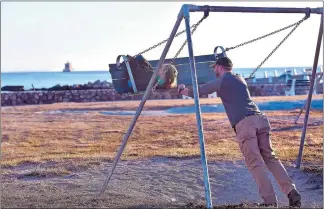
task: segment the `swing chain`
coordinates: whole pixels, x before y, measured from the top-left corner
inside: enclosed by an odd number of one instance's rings
[[[210,10],[209,6],[205,5],[207,6],[207,10],[204,12],[204,16],[195,24],[190,27],[190,29],[193,28],[191,32],[191,36],[195,32],[197,28],[203,21],[205,19],[209,16],[209,12]],[[170,64],[174,65],[175,63],[176,58],[177,58],[187,43],[187,39],[186,39],[170,63]],[[156,88],[158,84],[158,82],[156,82],[153,87],[152,90],[152,92],[155,91]],[[175,35],[175,37],[185,32],[186,30],[185,28],[184,30]]]
[[[260,64],[256,67],[250,75],[248,79],[251,79],[256,71],[270,58],[273,54],[287,39],[297,28],[304,20],[308,19],[309,15],[310,14],[306,14],[306,16],[301,20],[294,24],[295,26],[284,38],[271,52]]]
[[[141,52],[134,56],[135,57],[139,55],[141,55],[153,49],[154,49],[159,46],[167,42],[169,40],[167,39],[164,40],[156,44]],[[179,32],[174,36],[176,37],[184,33],[186,30],[181,31]],[[194,24],[189,28],[192,28],[196,26],[196,24]]]
[[[141,52],[134,56],[135,57],[139,55],[141,55],[165,43],[169,40],[169,39],[170,38],[166,39],[156,44]],[[196,23],[191,26],[190,29],[193,28],[194,28],[193,31],[196,30],[196,29],[201,23],[204,19],[208,17],[209,13],[209,10],[208,10],[204,12],[204,16]],[[186,29],[183,30],[177,33],[174,37],[174,38],[184,33],[185,31],[186,33]],[[184,44],[181,48],[177,54],[174,59],[178,56],[185,44],[184,42]]]
[[[187,41],[186,39],[176,54],[173,59],[170,63],[171,64],[175,64],[175,60],[179,55],[187,43]],[[197,27],[201,22],[199,22],[193,29],[191,32],[191,35],[194,33]]]
[[[175,61],[178,56],[183,49],[187,43],[187,39],[186,39],[176,54],[170,63],[172,65],[176,64],[175,63]],[[207,16],[203,15],[205,16],[197,22],[194,26],[193,30],[191,31],[191,35],[193,35],[193,34],[199,25],[208,15]],[[155,90],[158,84],[157,81],[153,87],[153,91]]]
[[[205,12],[204,10],[204,15],[194,26],[192,32],[191,30],[191,34],[192,36],[194,32],[195,32],[197,28],[203,21],[205,19],[209,16],[209,11],[210,9],[208,5],[205,6],[207,6],[207,10]],[[174,57],[170,64],[175,64],[175,61],[178,56],[183,49],[187,43],[187,39],[186,39]]]
[[[277,30],[262,36],[251,40],[243,43],[241,44],[239,44],[233,47],[229,47],[224,50],[227,51],[238,48],[245,45],[262,39],[277,33],[292,27],[294,26],[298,27],[303,21],[309,18],[309,13],[307,13],[305,17],[304,17],[300,20],[297,22],[280,29]]]

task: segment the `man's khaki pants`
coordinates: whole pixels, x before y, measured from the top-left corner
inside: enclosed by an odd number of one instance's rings
[[[267,118],[265,115],[253,115],[243,119],[235,126],[236,132],[236,137],[241,151],[245,160],[247,166],[257,183],[261,197],[263,198],[265,204],[272,204],[277,203],[277,198],[274,191],[273,187],[267,175],[262,159],[264,160],[265,164],[270,171],[273,175],[279,184],[282,190],[287,196],[291,190],[295,189],[295,186],[292,181],[289,177],[285,169],[278,158],[276,157],[271,145],[270,134],[271,127]]]

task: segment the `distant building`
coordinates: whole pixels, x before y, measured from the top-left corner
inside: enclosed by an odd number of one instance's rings
[[[69,62],[68,62],[66,63],[65,64],[65,69],[64,67],[63,72],[71,72],[72,71],[71,66]]]

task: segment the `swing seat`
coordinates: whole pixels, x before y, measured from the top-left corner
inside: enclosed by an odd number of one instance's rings
[[[130,83],[130,77],[128,71],[126,67],[117,67],[117,64],[109,64],[109,71],[111,75],[113,85],[116,92],[120,94],[125,93],[135,93]],[[214,54],[207,55],[195,56],[196,69],[197,73],[197,78],[198,84],[202,84],[207,82],[216,78],[216,76],[210,64],[215,62],[215,58]],[[178,70],[177,83],[178,84],[192,85],[189,57],[181,57],[175,59],[175,66]],[[154,72],[144,72],[142,73],[132,73],[133,75],[136,86],[138,93],[143,93],[146,89],[151,78]],[[148,63],[153,67],[154,71],[159,61],[160,60],[148,60]],[[170,63],[173,59],[165,59],[164,63]],[[129,66],[132,68],[131,71],[134,72],[134,66]]]

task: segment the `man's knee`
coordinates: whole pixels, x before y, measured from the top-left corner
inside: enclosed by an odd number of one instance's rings
[[[246,164],[249,169],[249,170],[253,170],[254,168],[262,165],[263,164],[262,157],[260,154],[260,151],[258,147],[256,139],[252,138],[250,139],[246,139],[239,143],[240,149],[242,153]]]
[[[260,152],[262,157],[265,162],[266,163],[271,162],[275,162],[279,161],[279,160],[272,148],[271,147],[267,149],[261,149]]]
[[[249,170],[251,171],[256,168],[262,166],[263,166],[263,162],[260,156],[251,156],[247,158],[245,158],[245,161]]]

